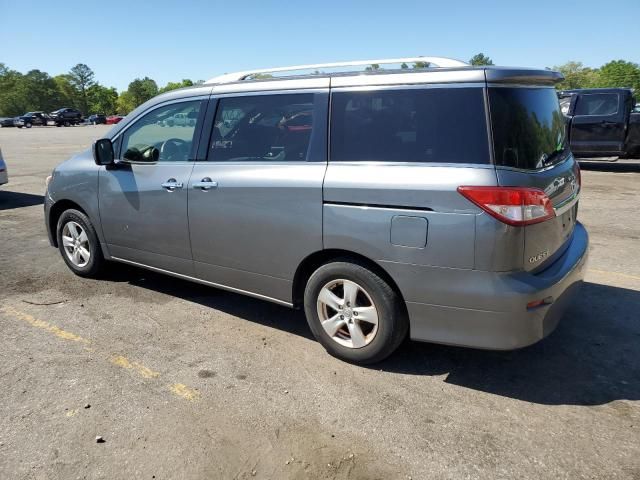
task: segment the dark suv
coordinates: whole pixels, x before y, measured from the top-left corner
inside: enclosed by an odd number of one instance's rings
[[[55,111],[50,114],[51,118],[56,124],[56,126],[64,126],[77,125],[83,122],[83,114],[78,110],[71,108],[62,108]]]

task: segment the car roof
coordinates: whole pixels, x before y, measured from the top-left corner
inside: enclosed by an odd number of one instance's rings
[[[153,98],[134,110],[109,133],[112,138],[141,113],[154,105],[168,101],[194,97],[205,97],[212,94],[221,94],[244,93],[308,89],[322,89],[348,87],[457,84],[500,85],[510,85],[553,86],[564,79],[561,73],[547,69],[515,67],[489,66],[474,66],[455,60],[438,57],[414,57],[401,59],[356,61],[353,65],[362,66],[367,62],[371,64],[399,63],[440,61],[447,66],[422,68],[362,70],[357,70],[297,75],[288,73],[306,66],[282,67],[241,72],[215,77],[202,84],[169,91]],[[282,76],[265,78],[260,72],[271,71],[284,74]],[[344,66],[350,62],[342,62],[338,64],[322,64]],[[257,74],[257,78],[250,77]]]

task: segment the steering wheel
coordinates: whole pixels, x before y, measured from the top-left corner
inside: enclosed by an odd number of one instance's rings
[[[174,161],[186,160],[186,158],[175,158],[176,156],[181,154],[185,155],[184,149],[188,145],[187,141],[177,138],[170,138],[162,143],[160,149],[160,156],[163,160]]]

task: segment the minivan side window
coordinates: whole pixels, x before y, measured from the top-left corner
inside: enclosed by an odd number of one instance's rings
[[[575,111],[575,115],[593,115],[602,116],[613,115],[618,112],[618,94],[614,93],[598,93],[596,94],[584,94],[579,96]]]
[[[189,161],[192,157],[192,151],[198,116],[202,102],[199,100],[168,104],[157,108],[137,119],[122,135],[121,156],[124,160],[135,162],[142,161],[178,162]]]
[[[482,88],[438,88],[422,89],[408,88],[399,90],[359,91],[334,92],[332,96],[331,117],[331,161],[363,161],[486,164],[490,162],[488,137]]]
[[[314,95],[309,92],[299,94],[275,94],[256,96],[225,97],[219,100],[210,147],[209,160],[214,161],[306,161],[314,125]]]

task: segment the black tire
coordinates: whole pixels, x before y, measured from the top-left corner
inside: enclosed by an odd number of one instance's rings
[[[348,259],[341,259],[324,265],[320,267],[312,274],[307,283],[304,295],[304,307],[307,320],[314,336],[330,354],[345,361],[358,364],[371,364],[381,361],[394,352],[406,337],[409,325],[402,300],[389,284],[378,275],[362,264]],[[377,331],[371,342],[360,348],[353,348],[340,344],[329,335],[322,326],[318,311],[318,297],[323,287],[335,280],[341,279],[349,280],[364,288],[371,298],[378,314]]]
[[[74,209],[70,209],[63,212],[58,220],[56,231],[58,246],[63,259],[72,272],[79,276],[95,278],[104,270],[105,262],[97,234],[88,217],[80,211]],[[75,265],[71,260],[68,255],[63,244],[62,233],[65,226],[70,220],[80,225],[88,237],[88,242],[90,257],[86,265],[82,266]]]
[[[71,124],[68,120],[65,120],[64,123],[64,127],[68,127],[72,125]]]
[[[32,124],[30,122],[26,122],[28,123],[25,123],[25,127],[28,128],[32,128]]]

